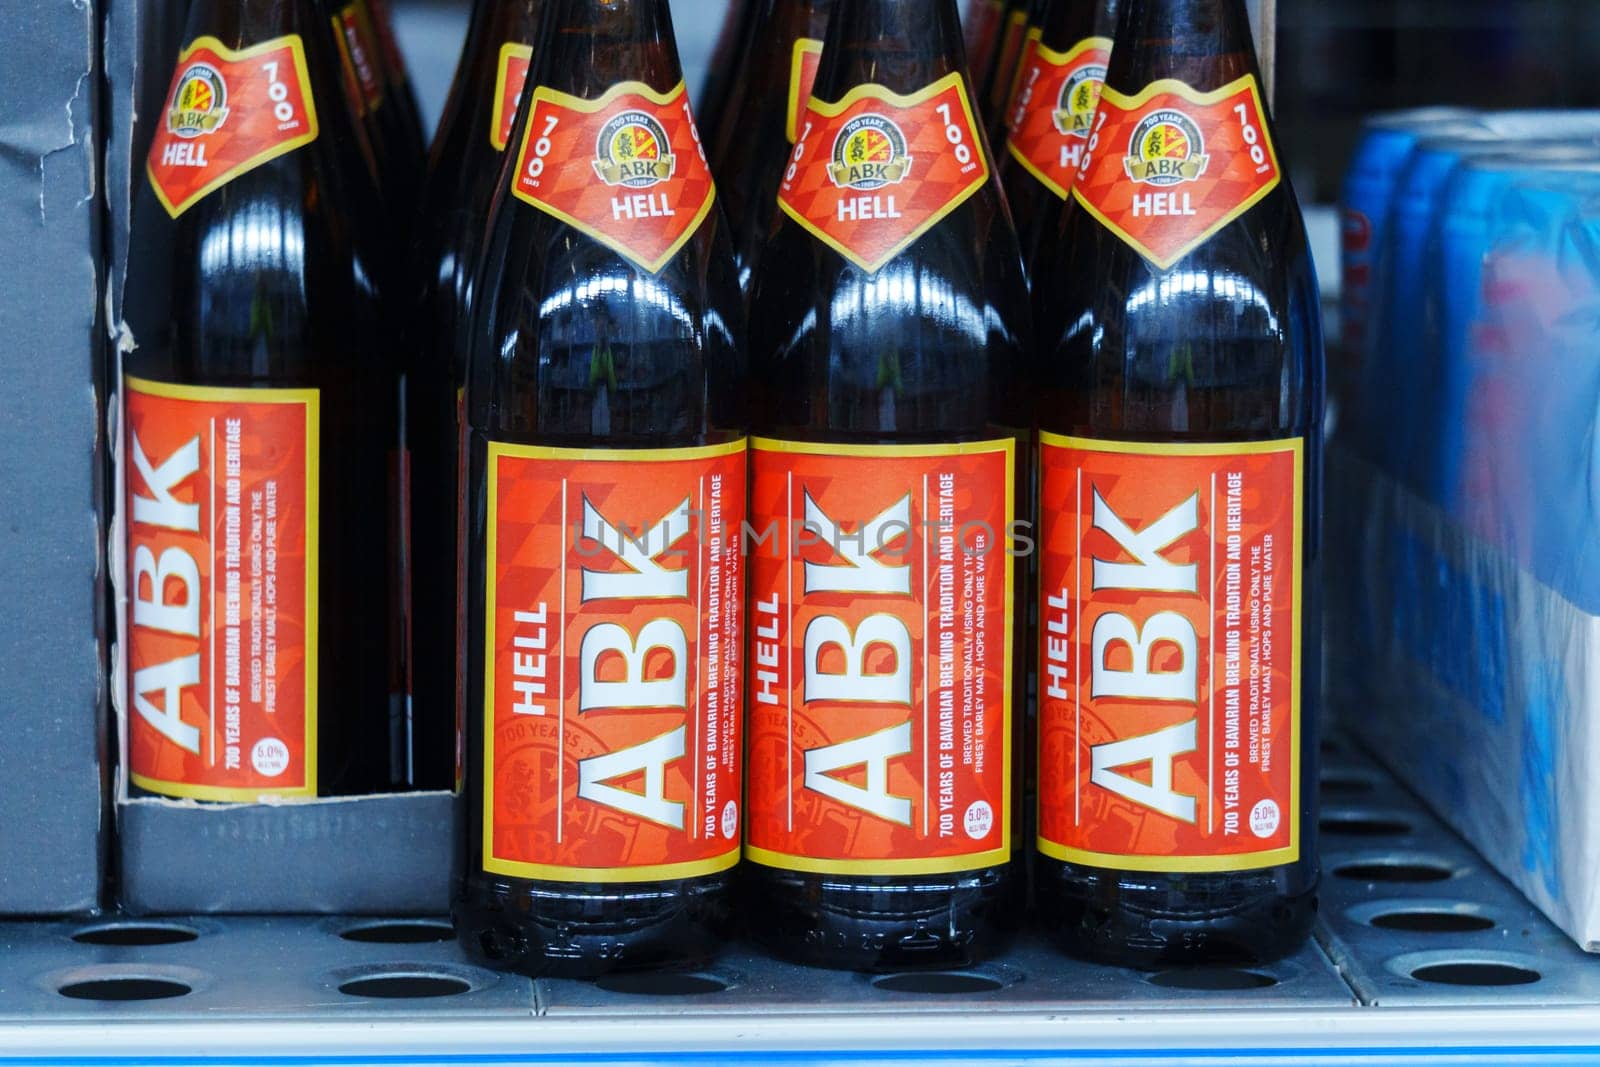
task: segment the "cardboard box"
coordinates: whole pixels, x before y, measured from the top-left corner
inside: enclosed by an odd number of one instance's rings
[[[88,4],[13,5],[0,51],[0,435],[7,472],[0,480],[0,587],[6,589],[6,610],[0,614],[0,810],[0,914],[82,913],[98,908],[102,869],[104,711],[101,696],[105,585],[97,528],[100,493],[96,350],[99,301],[95,251],[100,230],[94,114],[98,95],[95,10]]]

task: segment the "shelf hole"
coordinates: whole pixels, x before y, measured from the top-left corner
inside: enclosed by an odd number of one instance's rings
[[[146,947],[185,943],[195,941],[199,936],[198,931],[184,926],[152,923],[129,923],[94,927],[79,931],[71,937],[75,942],[103,946]]]
[[[1466,933],[1487,931],[1495,928],[1495,921],[1485,916],[1470,913],[1443,911],[1395,911],[1376,915],[1368,920],[1371,926],[1383,929],[1407,932],[1430,933]]]
[[[1420,967],[1410,973],[1413,978],[1427,983],[1457,986],[1490,987],[1501,987],[1534,984],[1543,978],[1538,972],[1525,968],[1502,963],[1476,962],[1462,962],[1431,965]]]
[[[1372,781],[1347,775],[1331,774],[1323,777],[1321,784],[1322,793],[1326,796],[1351,796],[1366,795],[1375,791]]]
[[[338,987],[340,992],[353,997],[385,999],[418,999],[454,996],[469,992],[472,988],[469,982],[452,976],[423,974],[401,974],[372,976],[346,981]]]
[[[1336,869],[1334,873],[1339,877],[1355,881],[1386,883],[1428,883],[1448,880],[1454,874],[1450,868],[1437,864],[1419,861],[1415,862],[1362,862],[1347,864]]]
[[[409,921],[367,924],[343,931],[340,935],[342,939],[363,943],[386,944],[417,944],[446,942],[453,939],[454,931],[448,923],[436,922]]]
[[[1338,741],[1331,738],[1325,738],[1320,742],[1319,751],[1324,756],[1335,756],[1344,754],[1345,748],[1343,744]]]
[[[1404,836],[1413,832],[1411,825],[1398,819],[1379,817],[1355,816],[1329,816],[1320,820],[1320,829],[1325,833],[1331,835],[1371,837],[1394,836]]]
[[[1004,988],[1004,982],[986,975],[957,972],[909,972],[888,975],[873,979],[872,984],[877,989],[892,992],[931,995],[963,995],[993,992]]]
[[[1207,968],[1190,968],[1166,971],[1150,976],[1149,981],[1153,984],[1164,988],[1197,991],[1243,991],[1267,988],[1277,984],[1277,979],[1254,971],[1222,967]]]
[[[60,987],[58,991],[61,995],[72,999],[109,1002],[151,1001],[181,997],[190,993],[191,987],[180,982],[162,979],[133,977],[116,977],[73,982]]]
[[[596,987],[610,992],[629,995],[660,997],[710,995],[724,992],[730,987],[729,983],[716,976],[698,973],[650,972],[637,972],[603,976],[595,981]]]

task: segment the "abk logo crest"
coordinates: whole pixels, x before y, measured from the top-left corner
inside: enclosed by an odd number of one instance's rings
[[[1103,91],[1107,70],[1102,65],[1089,65],[1074,71],[1064,82],[1059,96],[1057,109],[1052,113],[1056,130],[1063,135],[1087,139]]]
[[[904,133],[893,121],[879,114],[867,113],[854,118],[843,127],[835,140],[832,162],[827,170],[835,187],[870,191],[901,183],[909,176],[912,164]]]
[[[1205,153],[1204,137],[1195,121],[1182,111],[1165,108],[1153,112],[1138,123],[1130,139],[1129,154],[1124,161],[1126,172],[1133,181],[1161,187],[1168,187],[1198,180],[1205,173],[1210,159]]]
[[[193,138],[212,133],[223,124],[229,114],[227,104],[228,92],[226,83],[221,73],[209,64],[198,62],[191,65],[182,75],[176,88],[167,120],[168,131],[179,137]]]
[[[633,189],[647,189],[672,179],[677,162],[671,151],[669,134],[656,118],[642,110],[628,110],[609,120],[601,130],[597,140],[595,171],[607,186],[621,186]]]

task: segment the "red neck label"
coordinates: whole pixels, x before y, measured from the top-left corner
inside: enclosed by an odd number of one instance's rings
[[[147,160],[147,175],[157,196],[174,219],[206,195],[256,167],[316,140],[318,122],[301,39],[291,34],[235,52],[213,37],[199,37],[181,54],[169,93],[161,127],[156,131]]]
[[[1132,98],[1107,88],[1103,92],[1088,150],[1072,194],[1094,217],[1159,269],[1169,269],[1272,192],[1281,181],[1281,170],[1265,121],[1266,112],[1254,77],[1247,75],[1211,93],[1201,93],[1176,80],[1157,81]]]
[[[576,228],[651,273],[660,271],[694,234],[714,206],[715,188],[683,82],[664,95],[637,81],[616,85],[597,100],[587,100],[539,86],[527,100],[532,111],[520,150],[513,193],[519,199]]]
[[[989,106],[995,109],[1002,108],[1014,94],[1017,76],[1020,72],[1019,63],[1028,28],[1028,17],[1025,9],[1013,13],[1007,23],[1001,52],[997,60],[997,67],[992,73]]]
[[[333,20],[343,59],[358,90],[362,114],[376,112],[383,102],[385,89],[374,32],[368,12],[359,1],[341,8]]]
[[[490,140],[496,151],[504,151],[512,136],[518,107],[531,64],[532,50],[530,46],[507,41],[501,48],[499,54],[490,129]]]
[[[1038,745],[1038,848],[1045,856],[1106,869],[1172,872],[1242,871],[1292,863],[1300,856],[1301,628],[1305,446],[1302,440],[1209,444],[1154,444],[1089,440],[1044,433],[1040,450]]]
[[[807,108],[811,100],[823,50],[823,41],[802,37],[795,43],[792,55],[787,116],[786,134],[790,145],[797,141]]]
[[[974,195],[990,177],[990,170],[961,74],[952,74],[906,98],[877,85],[859,86],[835,104],[811,100],[778,195],[781,209],[808,232],[869,273],[875,273]]]
[[[700,448],[614,451],[489,444],[484,765],[483,870],[516,877],[579,882],[649,882],[694,877],[729,869],[738,861],[742,785],[741,688],[742,523],[745,517],[746,445],[744,441]]]
[[[1112,42],[1106,38],[1087,38],[1065,52],[1056,52],[1043,45],[1041,31],[1033,30],[1022,64],[1017,92],[1008,111],[1008,151],[1013,158],[1058,198],[1067,199],[1078,173],[1102,93]]]

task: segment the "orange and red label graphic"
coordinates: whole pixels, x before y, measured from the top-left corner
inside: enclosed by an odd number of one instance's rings
[[[154,793],[216,801],[253,801],[262,796],[316,795],[318,500],[319,400],[315,390],[182,387],[130,378],[125,381],[125,514],[127,529],[128,760],[133,784]]]
[[[961,74],[951,74],[910,97],[900,96],[878,85],[859,86],[834,105],[813,99],[808,106],[778,197],[782,211],[814,236],[868,272],[873,274],[976,193],[991,174]]]
[[[1112,41],[1106,38],[1088,38],[1062,54],[1043,45],[1041,30],[1031,31],[1027,51],[1023,59],[1017,93],[1008,112],[1009,133],[1007,147],[1012,157],[1055,195],[1066,200],[1076,179],[1104,85]]]
[[[823,50],[823,42],[812,38],[800,38],[795,43],[792,56],[789,89],[786,134],[790,145],[797,141],[806,110],[811,100]]]
[[[181,53],[162,120],[155,134],[147,161],[147,177],[164,207],[174,219],[200,199],[247,171],[316,140],[318,121],[301,39],[293,34],[234,52],[213,37],[199,37]]]
[[[532,46],[507,41],[502,45],[499,54],[491,120],[490,139],[496,150],[504,151],[512,136],[519,103],[523,93],[532,58]]]
[[[841,446],[758,440],[752,446],[748,711],[750,733],[747,856],[767,866],[811,872],[888,874],[968,871],[1006,861],[1011,853],[1011,696],[1015,442],[1009,440],[942,446]]]
[[[1085,440],[1044,434],[1041,452],[1038,850],[1062,861],[1103,868],[1174,872],[1240,871],[1294,862],[1300,856],[1300,640],[1304,444],[1301,440],[1215,445],[1156,445]]]
[[[383,74],[379,64],[378,47],[368,11],[359,0],[339,9],[333,20],[342,60],[347,68],[347,75],[358,89],[358,113],[364,114],[376,111],[383,102],[385,87]]]
[[[664,881],[712,873],[732,867],[740,856],[741,750],[742,531],[746,494],[746,445],[739,443],[678,450],[599,451],[489,444],[485,750],[484,871],[554,881]]]
[[[518,157],[514,196],[576,228],[652,273],[661,270],[693,235],[713,208],[716,191],[683,82],[664,95],[637,81],[615,85],[598,100],[584,100],[539,85],[527,100],[532,111]]]
[[[1248,75],[1212,93],[1200,93],[1175,79],[1155,82],[1133,98],[1105,88],[1088,149],[1072,194],[1104,225],[1161,270],[1170,268],[1273,191],[1282,177],[1256,80]]]

